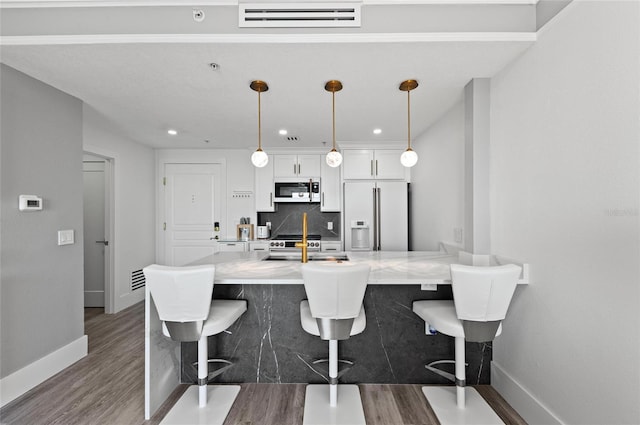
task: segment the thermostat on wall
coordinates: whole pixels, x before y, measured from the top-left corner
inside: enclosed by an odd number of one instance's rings
[[[33,211],[42,210],[42,198],[38,197],[34,195],[19,195],[19,211]]]

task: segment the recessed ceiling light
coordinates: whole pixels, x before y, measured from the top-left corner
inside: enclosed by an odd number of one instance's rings
[[[177,131],[174,129],[169,129],[167,132],[168,134],[173,136],[177,135]]]
[[[285,129],[280,129],[279,132],[280,135],[287,135],[288,133],[289,132]]]
[[[373,130],[373,133],[377,135],[380,134],[381,134],[382,130],[379,128],[377,128]]]

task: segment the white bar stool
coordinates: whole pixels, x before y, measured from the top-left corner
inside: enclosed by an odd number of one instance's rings
[[[414,301],[412,310],[424,320],[426,333],[432,335],[430,328],[455,338],[455,376],[441,370],[433,366],[451,361],[435,361],[426,366],[427,369],[455,382],[455,394],[450,387],[424,386],[423,391],[442,425],[470,423],[477,424],[503,424],[500,419],[475,389],[466,394],[465,351],[465,341],[478,342],[489,342],[501,333],[501,322],[505,317],[521,272],[521,267],[512,264],[492,267],[483,267],[452,264],[451,269],[453,296],[454,300],[434,300]]]
[[[208,381],[232,366],[231,362],[221,359],[208,359],[207,338],[224,331],[236,321],[247,309],[247,300],[212,300],[215,270],[214,265],[185,267],[175,267],[156,265],[151,265],[143,269],[148,288],[162,323],[163,334],[178,342],[198,342],[198,359],[197,363],[198,385],[190,387],[164,418],[161,424],[218,424],[222,425],[241,387],[234,385],[211,386],[208,391]],[[207,372],[209,363],[223,363],[225,366],[211,373]],[[208,404],[208,394],[215,403]],[[200,407],[196,407],[196,398]]]
[[[344,340],[365,330],[366,322],[363,301],[370,270],[369,265],[360,265],[347,262],[326,262],[314,264],[303,264],[302,271],[307,299],[301,302],[300,309],[301,323],[304,330],[308,333],[329,341],[329,385],[308,385],[306,391],[303,425],[313,425],[348,424],[353,425],[366,424],[358,385],[338,385],[338,340]],[[338,386],[341,390],[338,397]]]

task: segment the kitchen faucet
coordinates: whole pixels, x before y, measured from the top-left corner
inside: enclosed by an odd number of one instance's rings
[[[302,230],[302,241],[296,242],[295,247],[297,248],[301,248],[302,252],[301,261],[303,263],[308,263],[307,247],[308,249],[307,242],[307,212],[303,213]]]

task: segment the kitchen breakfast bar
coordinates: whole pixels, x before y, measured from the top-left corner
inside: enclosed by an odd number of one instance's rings
[[[339,380],[344,383],[449,384],[446,379],[426,370],[424,365],[436,360],[454,358],[454,340],[446,335],[425,335],[425,323],[412,310],[413,301],[431,299],[452,299],[449,267],[462,259],[486,261],[486,265],[516,263],[523,267],[518,284],[528,284],[528,265],[495,256],[474,256],[461,252],[451,254],[443,251],[407,252],[390,252],[378,251],[333,253],[331,258],[323,253],[310,255],[310,261],[333,261],[346,257],[350,263],[365,263],[371,267],[364,303],[367,324],[364,332],[340,343],[340,357],[355,362],[354,366]],[[226,331],[208,340],[210,357],[225,358],[235,365],[215,380],[224,383],[328,383],[327,371],[312,361],[327,356],[327,342],[305,333],[300,324],[299,302],[306,298],[301,271],[301,262],[288,257],[274,257],[272,253],[254,252],[223,252],[198,260],[192,264],[215,264],[214,298],[245,299],[248,303],[248,311]],[[180,383],[195,383],[197,378],[188,365],[197,359],[196,343],[177,343],[164,336],[157,312],[147,288],[145,318],[145,418],[149,419]],[[488,384],[490,380],[491,343],[467,343],[467,385]]]

